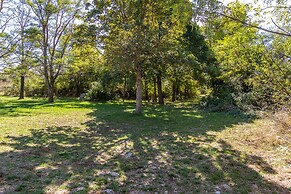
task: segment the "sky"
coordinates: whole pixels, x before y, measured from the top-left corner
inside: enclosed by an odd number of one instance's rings
[[[256,0],[258,2],[254,3],[255,0],[239,0],[238,1],[246,4],[250,3],[254,5],[258,5],[262,7],[264,6],[264,0]],[[222,2],[226,5],[231,2],[235,2],[237,0],[221,0],[221,2]],[[291,6],[291,0],[287,0],[289,1],[286,1],[287,5]],[[272,4],[276,2],[275,0],[272,2]]]
[[[272,19],[276,21],[276,17],[274,17],[271,13],[271,12],[263,14],[262,16],[258,18],[259,17],[254,16],[254,13],[250,11],[249,15],[254,17],[251,19],[257,19],[261,21],[260,26],[266,28],[271,28],[277,30],[278,30],[276,26],[273,24]],[[265,8],[269,7],[269,9],[265,9],[265,11],[271,11],[274,9],[268,5],[267,5],[263,2],[267,0],[238,0],[240,2],[247,4],[252,4],[254,8],[258,7],[261,8]],[[222,2],[226,5],[231,2],[235,2],[236,0],[221,0],[221,2]],[[285,2],[287,6],[291,6],[291,0],[290,0],[285,1]],[[276,2],[277,1],[273,0],[271,4],[272,5],[276,6]],[[256,3],[253,2],[256,1]]]
[[[231,2],[234,2],[236,0],[222,0],[223,3],[227,4]],[[252,0],[238,0],[241,2],[246,3],[250,3],[254,1]]]
[[[264,5],[264,3],[263,1],[265,0],[238,0],[238,1],[243,3],[246,4],[252,4],[254,8],[258,7],[262,8],[267,6]],[[265,22],[264,26],[265,25],[269,25],[268,22],[268,20],[270,20],[271,15],[264,15],[263,19]],[[237,0],[220,0],[226,5],[231,2],[235,2]],[[249,11],[249,15],[254,15],[254,13],[250,12]],[[256,3],[253,2],[256,1]],[[261,17],[260,19],[262,19]]]
[[[250,4],[249,3],[254,4],[253,2],[255,1],[253,0],[240,0],[238,1],[246,4]],[[226,5],[231,2],[235,2],[237,0],[220,0]],[[257,0],[259,1],[255,4],[257,5],[263,5],[263,0]]]

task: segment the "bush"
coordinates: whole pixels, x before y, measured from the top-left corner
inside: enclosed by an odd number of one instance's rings
[[[85,95],[85,99],[87,100],[94,101],[103,101],[112,100],[114,98],[114,94],[112,92],[108,91],[107,91],[106,87],[102,86],[103,85],[99,82],[92,82],[90,88]]]

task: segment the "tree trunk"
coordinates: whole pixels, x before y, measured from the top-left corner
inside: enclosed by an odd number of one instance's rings
[[[21,78],[20,83],[20,92],[19,99],[24,99],[24,91],[25,81],[25,77],[23,75],[19,78]]]
[[[0,12],[1,12],[3,8],[3,4],[4,0],[0,0]]]
[[[146,79],[145,80],[145,97],[146,101],[150,102],[148,101],[150,101],[149,96],[148,83]]]
[[[81,76],[79,72],[76,79],[75,78],[76,89],[76,93],[73,95],[77,95],[75,96],[78,97],[80,96],[82,92],[81,91]]]
[[[187,100],[188,98],[188,89],[187,85],[185,85],[184,94],[184,99]]]
[[[49,102],[53,102],[53,98],[50,98],[52,92],[51,91],[51,85],[48,77],[47,66],[44,66],[44,71],[45,77],[44,75],[45,79],[45,85],[47,89],[47,93],[48,99]]]
[[[175,91],[176,96],[176,100],[177,98],[180,99],[179,97],[180,93],[180,86],[178,80],[176,83],[176,89],[175,87],[176,93]]]
[[[176,81],[173,81],[172,86],[172,102],[175,102],[176,100]]]
[[[154,86],[153,97],[152,102],[155,103],[157,102],[157,97],[156,84],[156,79],[154,78],[153,80],[154,84],[153,82]]]
[[[124,103],[126,96],[126,91],[127,79],[128,78],[124,77],[123,89],[123,93],[122,98]]]
[[[51,86],[49,83],[48,92],[48,101],[49,103],[53,103],[54,101],[54,85],[52,82]]]
[[[161,105],[165,104],[164,103],[163,93],[162,88],[162,82],[161,77],[159,74],[157,77],[157,81],[158,95],[158,103]]]
[[[138,64],[136,68],[136,108],[135,112],[138,114],[141,114],[142,112],[142,68],[141,64]]]
[[[50,103],[54,102],[54,93],[53,89],[54,89],[53,79],[49,79],[52,78],[51,67],[52,69],[52,64],[49,64],[48,57],[48,48],[49,50],[48,41],[48,26],[47,24],[43,24],[42,28],[43,38],[43,59],[44,74],[45,80],[45,84],[47,88],[48,102]],[[49,73],[50,71],[50,75]]]

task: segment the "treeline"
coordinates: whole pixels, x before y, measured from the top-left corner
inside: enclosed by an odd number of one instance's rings
[[[195,1],[183,0],[163,1],[143,0],[129,1],[125,0],[117,1],[104,0],[89,2],[78,0],[47,0],[43,1],[34,0],[12,1],[3,6],[1,13],[0,52],[2,75],[8,75],[14,86],[5,90],[5,94],[18,96],[22,99],[26,96],[46,96],[50,102],[54,102],[54,96],[81,96],[88,100],[104,101],[136,99],[136,112],[140,113],[142,109],[142,100],[162,104],[166,101],[202,99],[206,105],[212,104],[222,107],[235,106],[244,110],[255,109],[274,109],[291,105],[291,55],[290,9],[284,1],[267,9],[254,8],[249,5],[236,2],[226,6],[217,1]],[[264,15],[263,10],[273,15],[272,21],[274,28],[265,28],[259,19]]]

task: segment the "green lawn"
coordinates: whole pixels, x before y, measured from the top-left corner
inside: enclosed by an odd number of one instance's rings
[[[127,102],[99,103],[82,102],[72,99],[59,99],[53,104],[46,103],[45,99],[31,99],[19,100],[9,97],[0,97],[0,193],[130,193],[134,194],[145,193],[214,193],[219,191],[223,193],[289,193],[287,180],[291,180],[290,176],[281,175],[276,168],[289,162],[286,154],[282,156],[284,161],[274,164],[258,154],[254,154],[244,145],[240,146],[232,143],[239,141],[231,135],[244,126],[257,126],[261,123],[243,115],[232,115],[225,113],[213,113],[201,110],[189,103],[160,106],[148,104],[144,106],[144,115],[134,115],[134,103]]]

